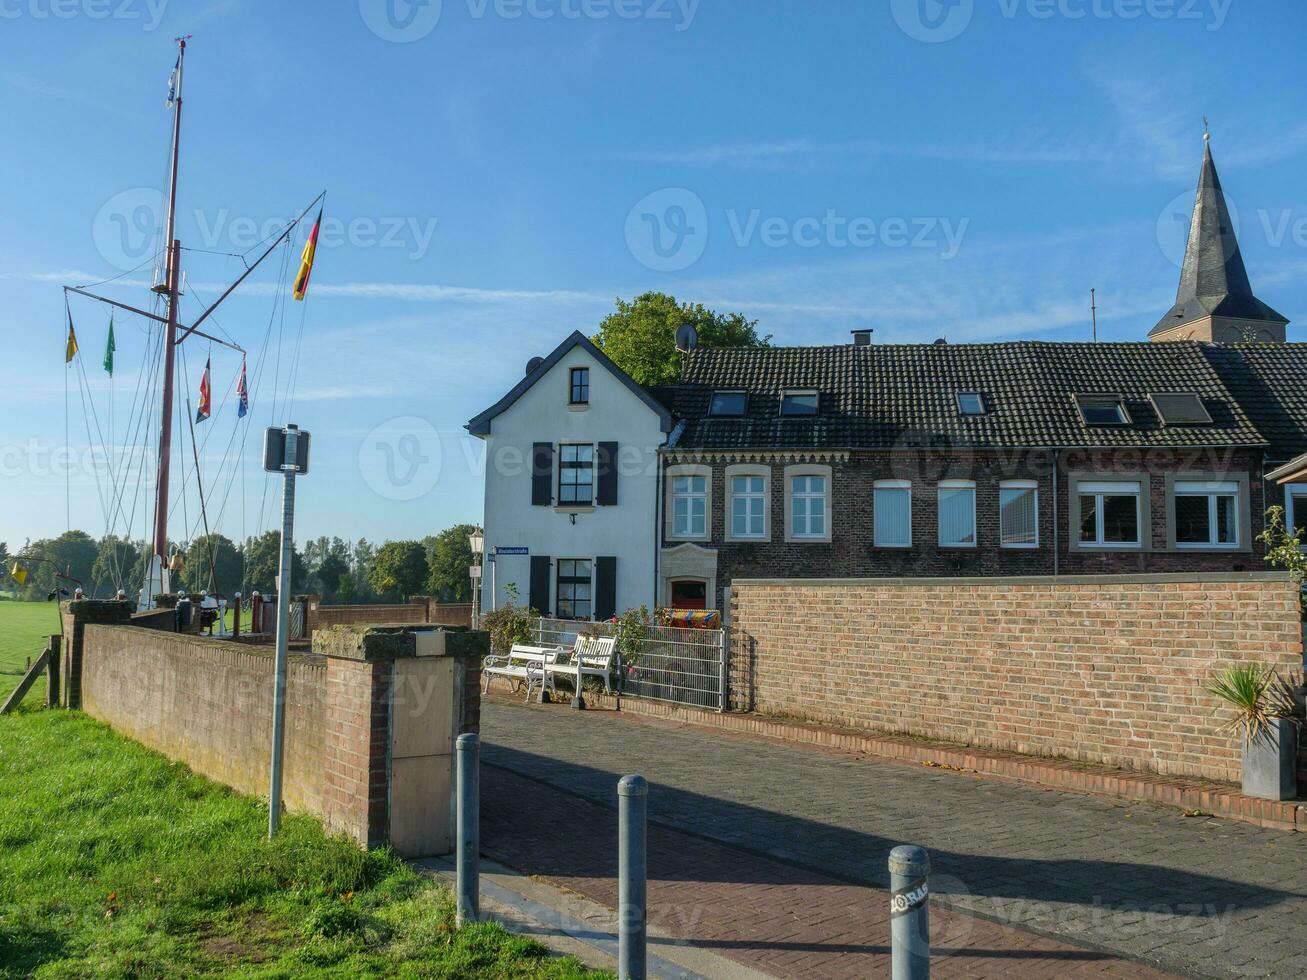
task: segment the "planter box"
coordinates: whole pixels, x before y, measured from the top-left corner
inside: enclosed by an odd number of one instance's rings
[[[1242,788],[1245,795],[1277,801],[1295,798],[1297,794],[1296,768],[1297,728],[1289,719],[1273,719],[1269,727],[1243,749],[1242,772]]]

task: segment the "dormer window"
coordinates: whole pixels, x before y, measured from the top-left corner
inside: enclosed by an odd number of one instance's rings
[[[569,382],[569,404],[576,405],[585,405],[589,403],[590,376],[589,367],[575,367],[570,369]]]
[[[717,391],[712,394],[709,411],[710,416],[742,416],[746,414],[748,398],[747,393],[742,391]]]
[[[1085,426],[1121,426],[1130,424],[1131,420],[1121,396],[1109,394],[1075,394],[1075,400]]]
[[[981,416],[987,414],[986,402],[982,393],[978,392],[957,392],[956,399],[959,413],[964,416]]]
[[[780,408],[781,415],[796,416],[809,416],[818,414],[819,394],[814,390],[787,390],[782,392]]]

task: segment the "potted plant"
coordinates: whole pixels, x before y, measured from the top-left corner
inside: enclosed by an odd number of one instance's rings
[[[1297,730],[1303,719],[1303,684],[1301,676],[1287,680],[1279,677],[1273,669],[1256,663],[1228,667],[1207,686],[1207,692],[1234,710],[1234,716],[1223,726],[1223,730],[1239,736],[1242,746],[1242,788],[1245,795],[1272,800],[1292,799],[1297,795],[1296,776]]]

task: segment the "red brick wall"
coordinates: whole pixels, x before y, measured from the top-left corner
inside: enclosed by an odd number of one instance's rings
[[[1170,774],[1238,780],[1239,753],[1235,740],[1218,732],[1218,705],[1202,689],[1215,671],[1234,662],[1257,661],[1284,671],[1302,669],[1303,649],[1296,586],[1281,574],[1258,573],[986,579],[736,580],[732,591],[732,706],[822,722]]]
[[[324,823],[329,831],[344,833],[368,847],[382,844],[388,824],[387,760],[393,663],[360,661],[332,657],[328,659],[326,681],[328,693],[325,726],[325,777],[323,808]]]
[[[351,605],[329,606],[310,601],[308,605],[306,629],[306,635],[311,636],[313,631],[335,625],[408,624],[427,624],[427,606],[425,602],[405,604]]]

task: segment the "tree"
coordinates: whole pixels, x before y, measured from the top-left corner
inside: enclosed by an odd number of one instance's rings
[[[318,589],[325,603],[334,603],[339,596],[341,578],[349,573],[349,566],[346,560],[335,555],[329,554],[319,563],[315,573]]]
[[[354,574],[346,570],[339,578],[335,595],[339,603],[348,604],[353,602],[357,594],[357,587]]]
[[[56,571],[82,582],[88,595],[92,594],[94,579],[93,571],[99,548],[97,542],[83,531],[73,529],[53,539],[41,539],[28,545],[21,553],[33,559],[44,559],[23,564],[30,574],[23,590],[23,598],[43,601],[56,586],[71,593],[76,586],[71,582],[56,577]]]
[[[369,576],[369,582],[380,596],[402,598],[420,593],[425,583],[428,573],[425,549],[420,541],[393,541],[385,544],[376,554]]]
[[[429,595],[441,602],[469,602],[471,598],[471,585],[468,570],[474,559],[469,540],[470,534],[476,529],[474,525],[460,523],[435,536],[429,560],[430,571],[426,588]]]
[[[241,589],[243,566],[241,554],[231,540],[220,534],[215,533],[194,538],[185,556],[185,567],[181,575],[182,585],[189,592],[211,591],[230,596]],[[211,561],[214,570],[211,575]]]
[[[95,595],[113,595],[120,587],[132,595],[140,586],[141,579],[134,577],[134,571],[138,565],[144,548],[143,544],[109,534],[100,540],[96,558],[92,568],[92,585],[88,583],[88,589]]]
[[[759,338],[756,323],[737,313],[719,314],[698,304],[679,304],[675,298],[662,293],[645,293],[629,303],[617,298],[617,311],[608,315],[600,324],[599,333],[592,338],[597,346],[639,384],[665,384],[677,381],[680,375],[680,356],[675,347],[675,337],[678,326],[687,323],[698,331],[698,346],[708,348],[767,347],[770,342],[770,335]]]
[[[258,591],[265,595],[276,594],[275,580],[279,570],[280,552],[280,531],[270,530],[259,535],[248,539],[244,547],[245,574],[243,596]],[[305,580],[304,562],[298,551],[292,549],[292,571],[290,587],[292,593],[301,588]]]

